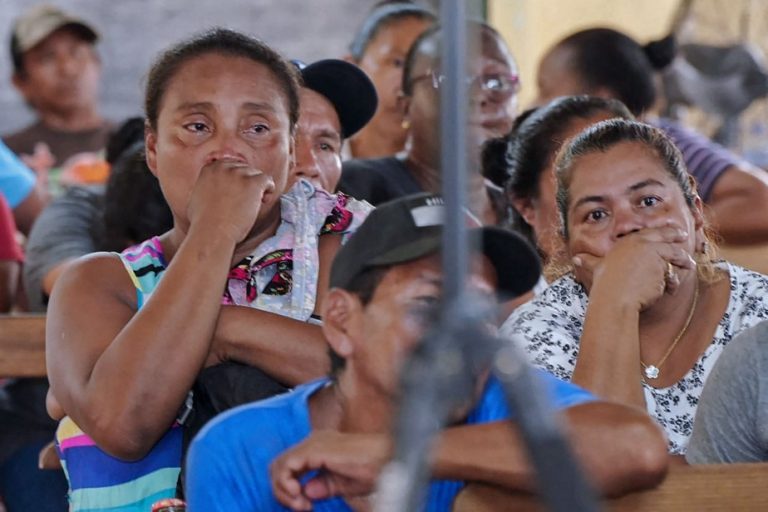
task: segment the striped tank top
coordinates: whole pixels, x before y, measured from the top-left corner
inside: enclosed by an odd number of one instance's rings
[[[355,231],[372,209],[369,203],[357,201],[342,194],[330,194],[302,180],[281,197],[281,223],[275,235],[261,244],[255,251],[230,270],[221,303],[252,307],[303,321],[310,321],[315,303],[319,264],[318,243],[320,235],[335,233],[346,237]],[[182,427],[175,423],[151,451],[140,461],[127,462],[106,454],[68,416],[60,422],[56,436],[57,449],[70,486],[70,512],[147,512],[153,502],[174,496],[182,458]],[[137,291],[137,309],[141,308],[151,296],[168,265],[159,239],[155,237],[122,252],[120,257]]]
[[[57,450],[69,483],[70,512],[114,512],[149,511],[152,504],[161,499],[174,497],[181,464],[182,430],[180,425],[174,424],[146,456],[140,460],[129,462],[111,456],[100,449],[69,417],[65,417],[60,423],[56,433]],[[140,245],[127,250],[119,255],[137,291],[137,307],[141,308],[154,290],[166,266],[159,239],[153,238]]]

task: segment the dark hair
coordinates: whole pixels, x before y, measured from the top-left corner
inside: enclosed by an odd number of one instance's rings
[[[105,153],[105,159],[110,165],[114,165],[118,158],[130,148],[136,144],[144,141],[144,132],[145,126],[144,119],[140,117],[133,117],[124,121],[110,136],[106,144]]]
[[[390,266],[375,266],[367,268],[362,272],[355,276],[344,289],[349,292],[357,295],[363,306],[367,306],[371,301],[377,288],[384,276],[392,267]],[[329,347],[329,354],[331,365],[330,374],[334,379],[345,366],[346,360]]]
[[[425,42],[438,34],[442,28],[440,24],[435,24],[418,36],[409,49],[404,61],[401,87],[402,93],[406,96],[412,95],[412,84],[413,86],[412,74],[416,58],[422,46]],[[496,29],[484,22],[477,20],[469,20],[469,27],[478,29],[483,33],[489,34],[503,41],[503,37]]]
[[[517,126],[512,132],[504,145],[491,144],[484,149],[483,161],[503,158],[506,165],[507,176],[505,191],[510,201],[516,198],[538,198],[540,193],[540,177],[553,161],[564,141],[563,137],[575,119],[585,120],[598,114],[605,113],[617,118],[634,119],[626,106],[616,100],[585,96],[570,96],[556,99],[544,106],[525,113],[522,121],[516,121]],[[513,227],[535,244],[535,238],[531,227],[526,223],[518,212],[513,211]],[[485,155],[485,151],[498,153],[495,155]]]
[[[110,138],[107,143],[108,160],[112,167],[106,187],[104,199],[103,220],[99,246],[100,250],[120,252],[129,246],[170,230],[173,224],[172,213],[162,193],[158,181],[148,168],[144,157],[143,118],[130,118],[124,122]]]
[[[362,23],[349,46],[349,51],[354,61],[360,63],[370,43],[382,29],[403,19],[412,18],[429,22],[434,22],[437,18],[433,11],[426,7],[406,1],[401,0],[397,1],[384,1],[376,3]]]
[[[486,178],[503,190],[509,177],[508,148],[511,136],[518,130],[520,125],[534,112],[539,108],[537,106],[524,111],[515,118],[510,133],[502,136],[489,139],[483,143],[481,150],[481,174]]]
[[[440,31],[441,27],[440,25],[436,24],[430,27],[419,35],[412,44],[407,53],[404,61],[401,88],[402,94],[409,97],[412,93],[412,73],[416,58],[423,43],[434,36]]]
[[[670,35],[660,40],[642,46],[630,37],[613,29],[603,28],[594,28],[574,33],[556,45],[570,50],[575,53],[570,61],[572,67],[588,90],[603,87],[610,89],[629,109],[634,115],[639,116],[653,106],[656,98],[656,89],[654,83],[654,71],[666,68],[674,58],[677,46],[674,36]]]
[[[697,195],[694,182],[687,171],[681,153],[661,130],[650,125],[631,120],[611,119],[596,124],[581,133],[560,150],[556,162],[557,194],[556,198],[562,224],[563,238],[568,239],[568,208],[570,200],[569,189],[573,166],[583,156],[597,152],[606,152],[618,144],[626,142],[635,142],[644,145],[651,153],[657,157],[672,179],[678,184],[689,207],[693,209]]]
[[[202,34],[181,42],[162,53],[152,66],[148,75],[145,98],[145,111],[148,122],[153,129],[157,129],[157,120],[162,100],[168,85],[177,72],[187,61],[203,55],[212,53],[249,59],[265,66],[269,69],[280,84],[288,102],[291,133],[294,129],[299,115],[299,81],[296,68],[266,44],[261,41],[231,30],[220,28],[216,28]]]
[[[14,74],[21,76],[25,75],[25,71],[23,63],[23,55],[19,48],[19,43],[14,30],[13,30],[11,35],[10,44],[10,50],[11,58],[13,66]]]

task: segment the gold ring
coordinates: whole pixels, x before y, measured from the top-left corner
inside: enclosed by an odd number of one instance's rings
[[[667,267],[665,273],[665,280],[667,281],[671,281],[674,277],[674,269],[673,265],[669,262],[667,262]]]

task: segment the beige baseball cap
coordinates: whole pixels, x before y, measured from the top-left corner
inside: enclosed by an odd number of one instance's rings
[[[99,39],[99,35],[92,25],[82,19],[69,14],[54,6],[45,4],[41,4],[30,9],[17,19],[14,25],[12,35],[14,50],[20,54],[25,52],[34,47],[55,31],[66,26],[71,26],[80,30],[87,41],[94,42]]]

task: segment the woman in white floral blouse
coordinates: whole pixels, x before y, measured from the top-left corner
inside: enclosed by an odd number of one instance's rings
[[[553,256],[554,263],[568,263],[565,273],[532,301],[516,310],[502,327],[502,333],[524,344],[534,363],[561,378],[575,382],[602,397],[645,408],[666,429],[671,454],[685,453],[700,392],[708,373],[724,347],[738,333],[768,317],[768,278],[724,262],[715,263],[702,208],[702,203],[674,145],[658,129],[634,121],[615,119],[597,123],[568,142],[554,162],[557,185],[556,202],[560,217],[561,256]]]

